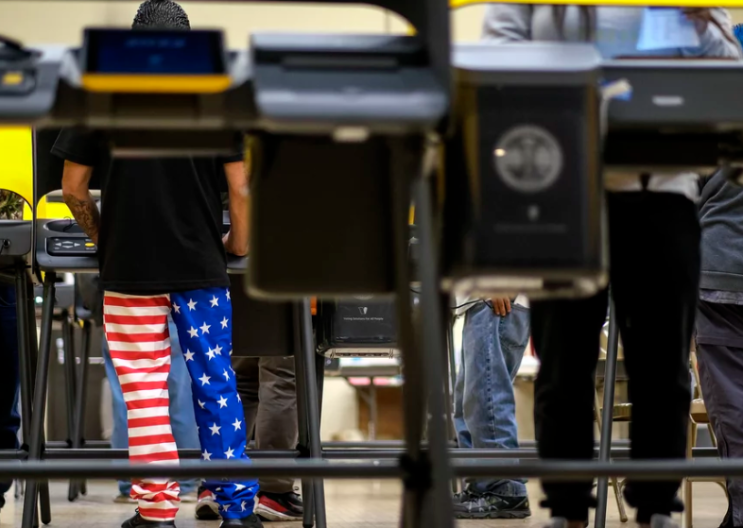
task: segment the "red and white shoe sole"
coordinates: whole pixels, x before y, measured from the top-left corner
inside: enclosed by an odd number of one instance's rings
[[[301,521],[303,516],[295,516],[277,511],[264,504],[259,502],[255,509],[255,513],[264,520],[271,522],[282,522]]]

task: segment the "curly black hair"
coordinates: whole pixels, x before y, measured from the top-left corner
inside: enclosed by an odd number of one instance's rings
[[[147,0],[140,5],[132,25],[133,29],[146,28],[185,29],[190,29],[190,22],[187,14],[179,4],[172,0]]]

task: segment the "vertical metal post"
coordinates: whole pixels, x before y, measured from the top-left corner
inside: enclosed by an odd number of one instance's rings
[[[599,461],[608,462],[610,458],[612,435],[614,402],[619,333],[613,300],[610,304],[608,341],[605,365],[603,407],[599,449]],[[609,479],[603,477],[598,480],[597,499],[597,506],[595,514],[595,528],[605,528],[607,511]]]
[[[76,386],[76,374],[75,376],[76,363],[73,339],[73,328],[70,319],[70,315],[67,309],[62,310],[61,331],[63,343],[63,349],[65,377],[65,391],[67,411],[67,441],[71,447],[74,436],[74,417]]]
[[[421,448],[426,401],[426,385],[422,369],[425,362],[417,345],[412,320],[411,280],[408,245],[410,236],[409,219],[411,180],[418,167],[412,162],[404,162],[409,155],[407,149],[421,148],[421,139],[417,142],[390,139],[390,185],[391,189],[394,272],[398,341],[402,356],[404,382],[402,387],[404,420],[405,450],[401,463],[408,466],[409,476],[403,481],[402,525],[407,528],[420,528],[425,524],[421,517],[424,513],[424,498],[428,489],[430,473],[425,465],[424,454]]]
[[[32,385],[28,382],[31,378],[31,356],[35,347],[31,346],[29,326],[35,326],[35,319],[29,320],[28,304],[34,300],[28,298],[28,277],[25,264],[18,262],[16,270],[16,283],[18,330],[19,354],[20,396],[22,420],[22,431],[24,444],[29,443],[30,431],[30,422],[32,411]]]
[[[310,441],[309,436],[309,425],[307,405],[308,398],[307,391],[308,382],[306,369],[304,367],[304,357],[302,349],[302,339],[301,322],[302,318],[300,303],[295,303],[293,309],[293,326],[295,342],[294,350],[298,427],[298,449],[301,457],[309,457],[310,453],[309,448]],[[301,483],[304,508],[303,519],[303,528],[311,528],[314,524],[314,500],[313,483],[312,479],[302,478]]]
[[[87,387],[87,378],[89,367],[88,363],[89,359],[91,327],[91,323],[83,320],[79,373],[77,377],[77,389],[75,397],[74,418],[74,427],[72,439],[72,447],[78,449],[83,447],[85,421],[85,410]],[[75,496],[79,493],[85,494],[85,480],[71,482],[71,487],[74,486]]]
[[[317,381],[316,358],[310,301],[308,299],[303,301],[301,307],[302,353],[307,382],[306,392],[307,398],[306,404],[309,429],[309,442],[310,458],[319,460],[323,459],[320,431],[320,399]],[[319,478],[314,480],[313,486],[315,511],[315,522],[317,528],[327,528],[324,489],[324,480]]]
[[[447,312],[444,317],[446,327],[447,345],[447,357],[444,366],[445,371],[449,374],[447,381],[445,384],[446,392],[445,394],[447,407],[447,425],[449,430],[450,440],[457,441],[457,435],[454,420],[454,404],[453,399],[454,389],[456,385],[456,367],[454,337],[453,333],[454,317],[448,310],[448,297],[444,299]]]
[[[49,365],[51,354],[51,338],[55,293],[55,283],[56,273],[47,271],[44,283],[44,299],[38,362],[36,366],[36,375],[31,422],[30,444],[28,460],[41,460],[44,446],[44,424]],[[27,481],[22,521],[22,528],[33,528],[36,518],[36,509],[39,489],[47,488],[37,481]],[[42,509],[42,517],[49,517],[47,500]]]
[[[378,428],[378,409],[377,392],[375,384],[375,380],[372,376],[370,379],[369,396],[369,440],[371,441],[376,440]]]
[[[425,387],[428,398],[429,420],[428,426],[429,460],[431,475],[431,488],[426,501],[425,510],[431,513],[431,523],[426,522],[426,526],[436,526],[442,528],[450,528],[454,526],[450,484],[452,480],[452,472],[449,464],[447,427],[445,419],[446,409],[442,387],[448,380],[444,373],[445,355],[445,337],[443,325],[443,297],[440,293],[440,276],[438,268],[438,252],[436,246],[434,211],[429,179],[420,176],[414,184],[418,234],[420,246],[420,257],[419,268],[421,289],[420,306],[421,348],[432,360],[424,360],[422,365],[426,383]],[[426,153],[426,158],[434,156],[436,151],[432,149]],[[428,173],[424,166],[423,175]]]

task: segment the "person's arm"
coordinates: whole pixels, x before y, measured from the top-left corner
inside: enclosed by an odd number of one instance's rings
[[[65,159],[62,183],[63,198],[83,232],[97,245],[100,225],[100,214],[96,203],[89,190],[89,184],[93,171],[93,167],[78,164]]]
[[[693,57],[728,58],[743,59],[743,51],[740,44],[734,35],[732,20],[728,11],[721,8],[694,8],[683,10],[686,14],[695,24],[700,41],[699,48],[685,48],[681,50],[683,56]]]
[[[492,4],[487,7],[483,25],[483,40],[492,41],[499,43],[518,42],[531,40],[532,6],[528,4]]]
[[[224,168],[228,185],[230,224],[230,231],[224,238],[225,249],[229,253],[239,256],[244,256],[248,254],[249,246],[249,210],[250,206],[249,187],[249,178],[245,163],[241,161],[224,163]]]

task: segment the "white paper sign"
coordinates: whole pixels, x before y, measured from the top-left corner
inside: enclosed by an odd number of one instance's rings
[[[668,8],[646,7],[643,12],[641,30],[637,45],[638,51],[665,50],[679,48],[696,47],[700,46],[700,39],[693,22],[678,8]]]

